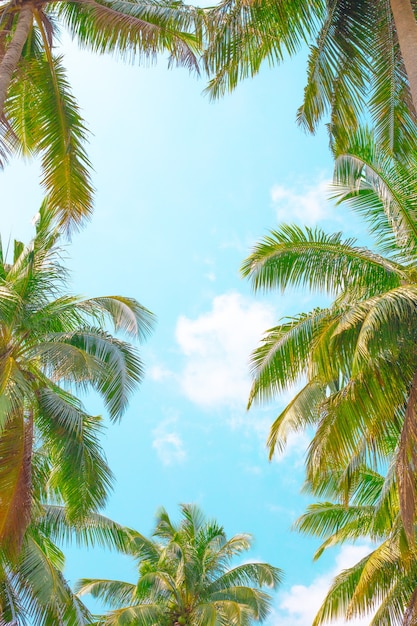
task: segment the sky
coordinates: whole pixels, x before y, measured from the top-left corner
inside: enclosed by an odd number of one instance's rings
[[[147,535],[152,530],[156,509],[163,505],[174,519],[179,517],[178,503],[194,502],[224,526],[228,536],[245,531],[254,535],[254,546],[247,558],[268,562],[284,570],[285,581],[276,594],[267,626],[309,626],[334,574],[358,561],[370,548],[364,543],[333,550],[313,564],[312,556],[319,543],[290,530],[293,523],[310,501],[300,493],[303,480],[303,459],[309,436],[292,437],[284,454],[269,463],[265,443],[270,425],[292,393],[246,412],[246,403],[250,387],[249,358],[264,332],[282,318],[311,308],[322,301],[320,295],[305,292],[254,294],[238,269],[256,241],[281,222],[315,225],[364,240],[363,226],[342,207],[336,207],[327,199],[333,164],[324,127],[313,137],[305,135],[294,120],[302,99],[306,65],[306,52],[276,68],[264,67],[256,78],[242,82],[234,92],[213,103],[202,94],[206,81],[180,68],[167,69],[164,59],[152,66],[127,65],[120,60],[90,55],[63,36],[62,49],[71,84],[91,133],[88,151],[94,167],[95,209],[93,218],[65,249],[71,273],[70,291],[86,296],[123,294],[137,299],[157,315],[157,326],[141,351],[146,369],[145,379],[120,423],[108,426],[102,442],[116,480],[105,514]],[[0,235],[28,241],[33,233],[32,219],[42,200],[37,164],[14,160],[0,175],[4,202],[0,218]],[[100,550],[81,551],[71,547],[67,552],[66,576],[72,582],[81,577],[135,579],[132,564],[124,557]],[[90,411],[105,411],[96,397],[84,399]]]

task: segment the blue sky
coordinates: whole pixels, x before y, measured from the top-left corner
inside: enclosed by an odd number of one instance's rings
[[[80,51],[64,38],[63,49],[71,83],[92,134],[89,152],[95,171],[96,203],[93,219],[66,250],[72,273],[72,291],[87,296],[121,294],[135,297],[158,316],[156,329],[142,350],[147,376],[120,424],[109,427],[102,441],[117,481],[105,514],[146,534],[152,529],[155,510],[162,505],[176,518],[178,502],[194,502],[224,525],[227,533],[250,532],[256,537],[250,558],[271,562],[285,571],[285,583],[277,594],[268,626],[309,626],[333,573],[361,558],[367,546],[345,547],[312,564],[315,542],[291,532],[291,525],[309,501],[301,493],[306,436],[294,437],[283,457],[268,463],[265,443],[269,426],[286,399],[246,412],[245,408],[250,382],[247,363],[263,332],[281,317],[312,308],[321,296],[304,293],[253,295],[249,285],[239,277],[239,266],[255,242],[281,221],[320,226],[362,238],[361,225],[342,208],[327,202],[325,194],[333,167],[324,128],[314,137],[307,136],[296,126],[295,115],[302,98],[305,74],[305,54],[274,69],[264,68],[257,78],[242,83],[235,92],[214,103],[202,95],[205,81],[176,68],[167,71],[165,62],[144,69]],[[0,175],[5,201],[1,219],[1,236],[28,239],[32,232],[31,219],[41,202],[37,166],[15,161]],[[135,574],[126,559],[99,550],[87,552],[69,549],[67,575],[71,581],[87,576],[131,578]],[[90,410],[103,410],[97,398],[86,398]]]

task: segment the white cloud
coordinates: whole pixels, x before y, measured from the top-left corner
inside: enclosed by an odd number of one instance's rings
[[[275,318],[272,307],[244,297],[237,293],[229,293],[214,297],[211,310],[192,320],[182,315],[178,320],[176,330],[176,338],[180,348],[186,358],[186,363],[179,380],[183,392],[192,402],[205,407],[224,406],[244,408],[248,397],[250,387],[249,364],[249,354],[257,346],[264,331],[272,326]]]
[[[314,186],[304,187],[304,191],[300,192],[282,185],[277,184],[272,187],[271,192],[271,198],[276,210],[277,218],[278,222],[286,222],[290,223],[297,222],[310,226],[315,224],[320,221],[327,219],[335,219],[335,210],[332,204],[328,199],[330,180],[322,180]]]
[[[371,548],[369,545],[342,546],[336,560],[335,567],[329,572],[316,578],[309,586],[301,585],[294,585],[288,592],[281,594],[281,599],[278,610],[274,612],[271,622],[271,626],[306,626],[310,626],[327,593],[334,576],[353,565],[370,552]],[[331,623],[335,626],[347,625],[352,626],[365,626],[369,624],[370,616],[364,618],[352,620],[338,620]]]
[[[155,365],[151,367],[150,368],[148,374],[151,379],[157,382],[164,380],[168,378],[172,378],[173,374],[170,370],[159,365]]]
[[[156,429],[154,429],[152,433],[154,437],[152,444],[152,446],[156,451],[158,457],[164,465],[169,465],[178,464],[184,462],[187,456],[184,447],[183,442],[179,434],[175,430],[174,426],[177,418],[168,418],[160,423]]]

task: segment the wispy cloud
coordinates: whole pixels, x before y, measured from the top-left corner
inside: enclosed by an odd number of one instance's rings
[[[279,184],[275,184],[271,190],[271,198],[275,208],[278,222],[295,222],[311,226],[321,221],[331,219],[335,219],[335,211],[332,203],[328,200],[330,180],[320,180],[316,185],[312,186],[300,185],[300,189],[295,189]]]
[[[271,626],[310,626],[328,591],[333,578],[343,570],[352,566],[372,550],[369,545],[357,545],[355,546],[343,546],[336,558],[335,566],[326,574],[319,576],[309,585],[294,585],[288,592],[281,594],[281,599],[278,608],[269,622]],[[349,626],[368,626],[370,618],[370,614],[368,617],[349,621]],[[346,620],[338,620],[331,623],[337,626],[346,625]]]
[[[164,367],[160,365],[152,365],[149,370],[148,375],[152,380],[157,382],[168,379],[173,377],[173,373],[169,369]]]
[[[193,402],[200,406],[207,407],[224,406],[245,408],[250,387],[249,364],[249,355],[258,344],[263,332],[273,324],[275,318],[272,307],[244,297],[238,293],[234,292],[217,296],[213,299],[211,310],[192,320],[182,315],[178,320],[176,330],[176,340],[186,360],[185,366],[180,376],[180,383],[183,393]]]
[[[186,459],[187,456],[182,439],[175,427],[177,421],[177,417],[170,417],[161,422],[152,432],[153,437],[152,446],[156,451],[158,457],[165,466],[183,463]]]

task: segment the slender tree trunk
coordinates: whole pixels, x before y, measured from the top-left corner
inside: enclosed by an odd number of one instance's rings
[[[403,626],[414,626],[417,622],[417,587],[413,592],[405,613],[403,621]]]
[[[13,73],[21,57],[22,50],[31,29],[33,20],[33,5],[30,3],[24,3],[20,11],[16,27],[11,41],[6,50],[0,64],[0,118],[2,117],[4,108],[5,101]]]
[[[33,411],[30,411],[25,419],[23,408],[13,414],[5,426],[0,437],[0,454],[3,462],[0,466],[0,546],[7,554],[12,560],[18,556],[25,531],[30,520],[32,497],[32,464],[33,442]]]
[[[410,0],[390,0],[391,9],[393,15],[400,48],[408,78],[409,82],[412,99],[416,112],[417,110],[417,24]]]
[[[404,421],[400,439],[396,462],[396,471],[398,484],[400,511],[403,524],[410,547],[414,547],[416,543],[415,534],[415,527],[417,504],[416,484],[417,482],[417,370],[412,381],[404,417]]]

